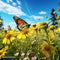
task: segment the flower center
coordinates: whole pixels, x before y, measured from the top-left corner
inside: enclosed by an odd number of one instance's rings
[[[24,34],[28,34],[28,31],[24,31]]]
[[[0,52],[0,54],[1,56],[3,52]]]
[[[36,27],[36,23],[35,25],[32,26],[35,27]]]
[[[45,46],[45,50],[48,51],[50,50],[48,46]]]
[[[11,34],[9,34],[5,37],[8,39],[10,39],[11,38]]]

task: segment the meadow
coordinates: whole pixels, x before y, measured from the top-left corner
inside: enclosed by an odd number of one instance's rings
[[[7,31],[8,30],[2,29],[0,31],[0,59],[4,58],[6,56],[15,56],[15,57],[20,59],[18,60],[60,60],[60,21],[58,20],[59,21],[58,26],[56,29],[54,25],[49,26],[49,22],[44,22],[40,23],[40,22],[33,25],[29,28],[26,29],[22,31],[17,31],[16,29],[12,29]]]

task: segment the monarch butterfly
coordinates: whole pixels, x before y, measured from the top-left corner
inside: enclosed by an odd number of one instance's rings
[[[27,22],[20,18],[16,16],[13,17],[13,18],[15,21],[17,25],[17,28],[21,31],[25,29],[30,27],[30,23],[29,25]]]

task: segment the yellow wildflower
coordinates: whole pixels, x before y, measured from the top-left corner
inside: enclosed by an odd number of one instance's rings
[[[0,59],[5,56],[6,51],[4,47],[3,49],[0,50]]]
[[[43,29],[47,28],[48,26],[49,25],[45,22],[44,22],[40,24],[40,28]]]
[[[22,35],[22,32],[19,32],[17,36],[18,39],[26,39],[26,37],[23,33]]]
[[[56,16],[58,17],[55,19],[60,20],[60,16]]]
[[[54,27],[56,26],[52,25],[47,29],[50,30],[54,30],[56,28]]]
[[[17,38],[20,39],[26,39],[26,37],[30,37],[32,34],[33,33],[31,29],[26,29],[18,33]]]
[[[14,33],[10,33],[8,32],[3,40],[3,44],[10,44],[15,38],[16,37],[12,34]]]
[[[15,29],[13,30],[8,31],[8,33],[13,34],[11,35],[16,36],[17,35],[17,31]]]
[[[55,55],[56,51],[55,47],[52,45],[51,45],[44,41],[41,46],[41,51],[45,56],[46,57],[50,57],[51,55]]]
[[[7,31],[5,30],[2,31],[4,32],[0,33],[4,35],[1,37],[5,37],[5,36],[7,33]]]
[[[40,28],[40,23],[35,23],[37,24],[32,25],[32,28],[35,30],[39,30]]]
[[[2,23],[2,20],[0,20],[0,23]]]
[[[33,26],[32,24],[32,29],[36,30],[37,28],[35,23]]]
[[[60,32],[60,27],[58,27],[58,28],[53,31],[57,32]]]
[[[49,33],[48,34],[50,39],[55,39],[56,37],[53,31],[49,31]]]

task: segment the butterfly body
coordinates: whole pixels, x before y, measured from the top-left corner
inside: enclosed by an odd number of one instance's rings
[[[20,18],[16,16],[13,17],[13,18],[15,21],[17,25],[17,28],[21,31],[25,29],[30,27],[30,23],[29,25],[27,22]]]

